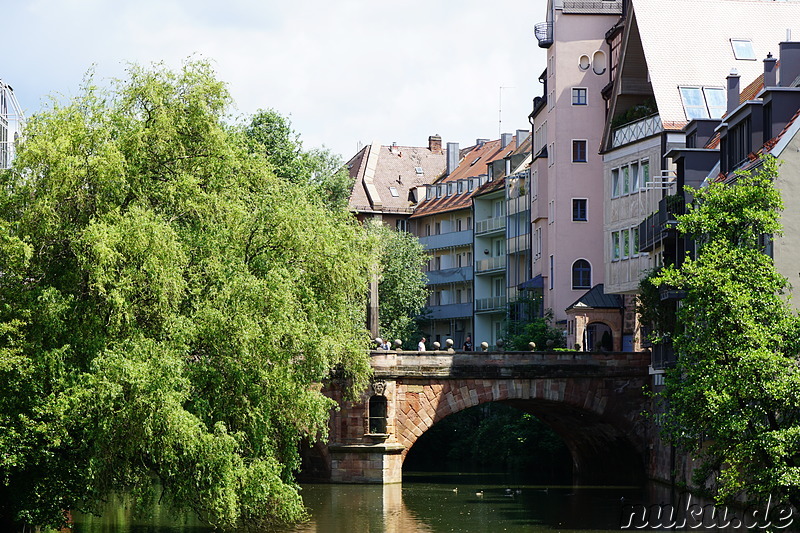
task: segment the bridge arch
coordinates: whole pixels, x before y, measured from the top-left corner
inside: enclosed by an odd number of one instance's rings
[[[332,415],[329,451],[331,480],[335,482],[399,482],[402,478],[402,462],[420,436],[442,419],[469,408],[492,402],[506,403],[536,416],[561,436],[573,456],[574,481],[583,484],[629,484],[642,482],[647,458],[648,424],[641,414],[648,404],[642,391],[648,380],[649,353],[527,352],[483,353],[425,352],[374,352],[372,360],[376,381],[358,402],[343,402],[334,387],[327,393],[340,402],[341,409]],[[376,393],[386,397],[386,431],[377,435],[370,426],[370,402]]]
[[[644,431],[643,420],[608,415],[619,411],[618,401],[625,401],[624,389],[631,383],[612,383],[621,391],[607,390],[605,384],[584,379],[553,379],[535,380],[515,379],[496,381],[467,379],[433,381],[422,386],[422,391],[414,382],[396,384],[396,399],[401,408],[396,414],[394,430],[398,441],[404,448],[401,454],[403,460],[420,436],[442,419],[472,407],[493,402],[506,403],[537,417],[554,430],[566,444],[572,454],[574,482],[578,484],[639,484],[644,478],[643,450],[634,436]]]

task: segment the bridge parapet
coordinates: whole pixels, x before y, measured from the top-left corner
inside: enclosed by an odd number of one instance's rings
[[[427,378],[472,378],[483,379],[550,378],[579,376],[584,377],[596,376],[617,377],[646,374],[650,363],[649,352],[476,352],[418,352],[372,351],[371,364],[376,378],[412,378],[416,376]]]

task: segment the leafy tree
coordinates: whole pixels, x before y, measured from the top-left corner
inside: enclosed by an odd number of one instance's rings
[[[61,526],[67,510],[94,511],[109,493],[129,489],[141,504],[158,497],[178,509],[191,509],[212,525],[263,527],[301,520],[305,514],[292,475],[299,464],[298,441],[325,435],[330,402],[319,390],[333,368],[357,390],[364,388],[369,373],[363,317],[370,243],[348,214],[324,209],[301,189],[273,175],[265,156],[252,152],[247,136],[224,123],[230,96],[206,62],[188,62],[178,73],[159,66],[149,69],[133,66],[112,92],[96,88],[89,78],[79,97],[64,105],[56,103],[30,119],[12,171],[0,175],[0,527],[6,532],[22,525]]]
[[[313,196],[317,197],[329,207],[342,209],[346,208],[353,181],[340,156],[325,148],[317,148],[303,151],[300,135],[293,130],[289,119],[270,109],[257,112],[245,129],[246,135],[251,142],[251,150],[263,154],[272,165],[276,175],[292,183],[304,185],[310,187]]]
[[[366,225],[367,232],[375,239],[374,244],[377,250],[379,274],[380,278],[378,289],[379,297],[379,324],[380,334],[390,342],[394,339],[401,339],[407,342],[416,342],[417,326],[414,319],[424,308],[427,295],[426,278],[422,268],[428,258],[418,239],[410,233],[393,229],[379,222],[368,221]]]
[[[550,325],[553,317],[551,310],[544,311],[544,316],[539,316],[541,305],[541,298],[529,297],[522,297],[509,304],[508,318],[504,324],[503,340],[505,349],[522,351],[530,350],[529,343],[534,342],[537,350],[565,347],[565,340],[562,331]]]
[[[780,233],[779,212],[783,206],[780,195],[772,183],[778,172],[775,160],[767,156],[756,173],[739,175],[733,186],[716,183],[693,192],[697,201],[687,214],[679,217],[679,230],[698,239],[697,259],[688,258],[679,268],[667,267],[654,280],[655,285],[666,284],[687,291],[678,312],[679,331],[674,342],[679,356],[676,368],[667,374],[665,432],[670,439],[703,461],[703,467],[698,469],[695,482],[710,489],[722,501],[745,491],[750,498],[788,499],[797,509],[800,499],[800,372],[798,365],[798,318],[789,308],[785,294],[786,279],[777,272],[770,257],[764,253],[761,237]]]

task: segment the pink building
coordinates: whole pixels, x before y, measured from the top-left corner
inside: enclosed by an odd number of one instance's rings
[[[542,292],[544,309],[552,311],[555,325],[564,328],[568,347],[586,343],[585,337],[575,339],[575,316],[566,312],[585,294],[603,281],[604,250],[603,229],[603,162],[599,152],[606,115],[606,104],[602,92],[611,80],[611,60],[609,46],[605,39],[606,33],[620,18],[622,1],[548,0],[547,21],[536,25],[539,46],[547,50],[547,67],[540,80],[544,85],[543,97],[534,100],[534,110],[530,117],[534,132],[533,157],[531,168],[531,217],[533,241],[533,277]],[[599,340],[610,327],[603,320],[592,323],[591,308],[582,311],[590,338]],[[615,335],[614,348],[620,349],[620,339]]]

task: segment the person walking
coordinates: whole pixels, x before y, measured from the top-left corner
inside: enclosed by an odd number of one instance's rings
[[[425,346],[426,338],[424,337],[422,337],[418,344],[418,351],[423,352],[421,351],[426,351],[426,344]]]
[[[467,335],[466,339],[463,345],[463,351],[473,351],[473,344],[471,340],[471,336]]]

